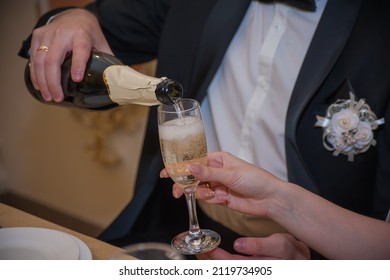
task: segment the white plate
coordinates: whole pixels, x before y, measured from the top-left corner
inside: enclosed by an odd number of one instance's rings
[[[68,235],[70,236],[75,240],[79,247],[80,252],[79,255],[79,260],[92,260],[92,254],[90,250],[86,244],[83,241],[76,237],[72,235]]]
[[[0,259],[17,260],[30,260],[34,259],[39,260],[77,260],[80,256],[80,251],[79,242],[69,234],[51,229],[27,227],[13,227],[9,228],[0,228]]]

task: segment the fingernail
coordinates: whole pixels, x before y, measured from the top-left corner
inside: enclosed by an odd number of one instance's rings
[[[49,94],[42,94],[43,99],[48,102],[52,101],[53,100],[51,95]]]
[[[175,198],[178,198],[182,195],[177,192],[179,191],[176,191],[175,187],[172,192],[172,193]]]
[[[244,241],[240,239],[236,239],[238,240],[235,240],[234,244],[234,248],[235,250],[240,252],[241,251],[244,249]]]
[[[82,80],[83,76],[83,72],[81,71],[75,71],[74,75],[72,77],[75,82],[80,82]]]
[[[211,190],[207,191],[204,195],[205,199],[210,199],[215,197],[215,192]]]
[[[201,167],[198,165],[188,165],[187,167],[191,172],[191,173],[195,174],[193,173],[200,173],[201,171]]]
[[[62,95],[58,94],[55,94],[53,97],[54,101],[58,103],[63,101],[63,99]]]
[[[215,197],[216,198],[220,201],[227,201],[228,199],[228,195],[219,193],[220,194],[216,194]]]

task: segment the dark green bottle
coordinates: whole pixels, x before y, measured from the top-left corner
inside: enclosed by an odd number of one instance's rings
[[[43,103],[67,107],[72,107],[93,110],[104,110],[127,104],[138,104],[150,106],[162,103],[167,104],[174,104],[183,94],[183,88],[179,82],[166,78],[157,78],[148,76],[140,73],[125,65],[118,59],[111,55],[93,50],[90,58],[87,64],[83,80],[79,82],[74,82],[71,78],[70,74],[72,58],[70,54],[64,61],[61,68],[61,83],[64,94],[64,100],[60,103],[52,101],[48,102],[44,100],[39,90],[34,89],[30,76],[30,68],[28,64],[25,69],[25,82],[29,91],[34,98]]]

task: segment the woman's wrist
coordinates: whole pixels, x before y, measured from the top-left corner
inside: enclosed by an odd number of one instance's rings
[[[294,190],[296,189],[296,185],[286,182],[278,180],[276,184],[272,186],[272,190],[269,194],[266,200],[266,207],[267,211],[266,213],[266,217],[279,223],[283,222],[285,219],[289,219],[295,207],[296,201],[296,195]]]

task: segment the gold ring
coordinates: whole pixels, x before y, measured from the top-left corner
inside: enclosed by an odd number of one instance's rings
[[[39,51],[43,51],[48,52],[49,48],[47,46],[43,45],[41,46],[36,50]]]

